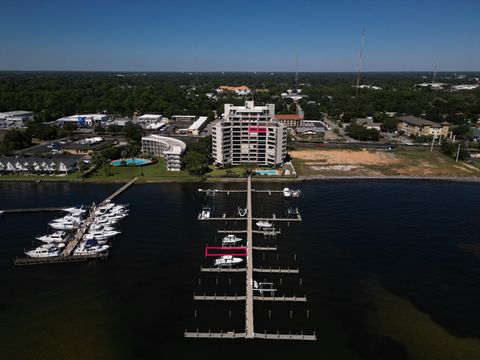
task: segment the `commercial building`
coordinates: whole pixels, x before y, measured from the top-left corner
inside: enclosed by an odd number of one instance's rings
[[[0,173],[12,173],[25,174],[29,173],[44,174],[58,174],[60,173],[67,174],[75,171],[78,158],[76,157],[65,157],[43,158],[34,157],[24,158],[10,157],[2,156],[0,159]]]
[[[424,119],[413,116],[403,116],[399,117],[398,130],[402,131],[408,135],[421,136],[432,136],[436,138],[441,137],[447,137],[449,133],[449,123],[447,122],[438,123]]]
[[[204,125],[208,118],[209,117],[203,116],[201,116],[195,121],[187,128],[180,128],[175,131],[179,134],[186,134],[195,136],[199,136],[202,129]]]
[[[30,111],[16,110],[18,111],[0,112],[0,120],[6,120],[14,122],[25,122],[29,120],[33,120],[34,113]]]
[[[194,115],[172,115],[171,118],[172,121],[186,121],[193,122],[196,120],[196,116]]]
[[[169,137],[161,136],[153,134],[143,137],[142,138],[142,152],[145,153],[151,154],[155,156],[162,156],[165,160],[166,166],[168,171],[181,171],[181,159],[186,149],[186,144],[182,141]]]
[[[231,165],[237,165],[245,163],[252,163],[261,166],[278,166],[282,164],[286,155],[287,129],[284,125],[275,120],[275,104],[268,104],[264,106],[255,106],[254,101],[246,101],[244,106],[234,106],[231,104],[225,104],[224,109],[224,118],[213,123],[212,130],[212,141],[213,155],[216,164],[220,166]]]
[[[243,96],[248,95],[251,93],[251,89],[249,87],[245,86],[220,86],[217,90],[218,93],[222,93],[226,91],[236,92],[235,93],[236,95]]]
[[[160,122],[162,119],[162,115],[152,114],[145,114],[138,117],[138,123],[141,123],[148,124]]]
[[[294,114],[276,114],[275,116],[275,120],[279,121],[279,122],[288,127],[294,127],[301,126],[302,122],[304,119],[304,115]]]
[[[56,122],[61,126],[62,126],[68,123],[74,124],[80,127],[91,127],[102,124],[106,123],[108,119],[108,116],[104,114],[88,114],[78,115],[79,114],[60,118]]]

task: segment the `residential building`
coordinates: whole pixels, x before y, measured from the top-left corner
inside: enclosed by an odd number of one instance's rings
[[[155,156],[162,156],[165,160],[166,166],[168,171],[181,171],[181,159],[186,149],[186,145],[183,141],[169,137],[152,134],[144,137],[142,137],[142,152],[147,153],[153,154]]]
[[[288,127],[295,127],[300,126],[303,120],[304,120],[304,116],[303,115],[295,114],[276,114],[275,116],[275,120],[279,121],[279,122]]]
[[[432,136],[436,138],[441,137],[447,137],[449,133],[449,123],[447,122],[438,123],[424,119],[413,116],[403,116],[399,117],[398,130],[402,131],[408,135],[423,136]]]
[[[220,166],[231,165],[239,165],[245,163],[252,163],[261,166],[278,166],[282,164],[286,155],[287,129],[284,125],[275,120],[275,104],[268,104],[264,106],[255,106],[254,101],[246,101],[244,106],[236,106],[229,104],[224,104],[224,118],[214,122],[212,128],[212,140],[213,156],[216,164]]]
[[[18,158],[14,157],[0,156],[0,173],[20,173],[28,174],[26,173],[49,174],[61,174],[59,173],[67,174],[75,171],[78,157],[57,157],[49,158],[27,157]]]
[[[194,115],[172,115],[170,119],[176,122],[179,121],[184,121],[193,122],[196,120],[196,116]]]
[[[380,123],[374,122],[373,118],[372,117],[369,117],[365,118],[357,118],[355,121],[356,124],[359,125],[366,127],[368,129],[374,129],[378,131],[382,130],[381,129],[382,123]]]

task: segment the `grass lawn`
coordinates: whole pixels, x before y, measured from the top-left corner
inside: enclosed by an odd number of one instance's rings
[[[243,176],[245,172],[245,168],[240,166],[232,167],[228,169],[218,168],[213,165],[210,165],[209,167],[211,171],[207,173],[208,177],[224,177],[229,175],[230,174],[234,174],[238,176]],[[229,174],[226,174],[228,170]]]
[[[98,170],[84,181],[127,181],[135,177],[139,177],[139,181],[166,181],[179,179],[180,180],[196,180],[200,179],[196,176],[190,175],[186,170],[178,171],[167,171],[164,160],[163,158],[159,158],[157,163],[140,167],[134,166],[121,166],[117,167],[113,166],[111,168],[111,175],[107,175],[103,169]]]

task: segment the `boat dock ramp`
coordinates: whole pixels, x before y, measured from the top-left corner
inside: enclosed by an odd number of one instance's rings
[[[247,254],[245,267],[201,267],[200,271],[207,273],[245,273],[245,294],[224,295],[218,294],[193,294],[194,301],[245,301],[245,332],[230,331],[226,332],[201,332],[197,329],[193,332],[185,331],[184,338],[209,339],[251,339],[282,340],[313,341],[317,339],[315,333],[307,335],[302,332],[298,334],[287,333],[256,333],[254,319],[254,301],[275,302],[296,302],[307,303],[306,296],[295,296],[276,295],[277,289],[265,288],[258,288],[259,284],[254,279],[254,273],[285,274],[299,274],[299,268],[290,268],[254,267],[254,251],[277,251],[277,246],[254,246],[253,235],[258,234],[275,237],[281,233],[280,229],[265,227],[254,230],[254,221],[277,223],[301,222],[302,218],[298,210],[288,212],[289,217],[278,217],[274,214],[270,217],[253,217],[252,193],[277,194],[285,194],[285,190],[258,190],[252,189],[251,175],[247,179],[247,186],[245,190],[198,189],[198,192],[203,193],[207,196],[214,196],[222,194],[246,193],[247,198],[246,217],[228,217],[226,213],[219,217],[213,217],[209,212],[207,217],[201,214],[197,218],[201,221],[229,221],[246,223],[246,228],[239,230],[216,230],[221,234],[246,234],[246,240]],[[295,194],[301,194],[297,190]]]

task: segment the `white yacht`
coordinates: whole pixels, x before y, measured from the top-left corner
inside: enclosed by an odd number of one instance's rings
[[[242,239],[237,237],[233,234],[230,234],[226,236],[222,239],[222,245],[233,245],[237,243],[242,241]]]
[[[259,221],[255,223],[257,224],[256,225],[260,228],[271,228],[273,225],[274,224],[267,221]]]
[[[44,244],[32,250],[28,251],[25,252],[26,255],[33,258],[39,258],[56,257],[60,255],[63,247],[66,245],[62,244]]]
[[[101,240],[105,240],[115,236],[121,233],[120,231],[112,230],[91,230],[91,228],[87,234],[92,236],[96,239]]]
[[[83,241],[76,247],[73,253],[73,255],[91,255],[98,254],[104,252],[108,250],[110,246],[105,244],[100,244],[94,239],[90,239],[92,240]]]
[[[53,219],[52,222],[75,222],[80,223],[82,222],[82,218],[80,216],[68,215],[61,218]]]
[[[115,228],[111,226],[94,223],[92,223],[90,227],[90,230],[99,231],[110,231],[115,230]]]
[[[215,260],[214,265],[215,266],[221,267],[225,267],[235,265],[240,263],[244,260],[243,259],[238,257],[234,257],[230,255],[225,255]]]
[[[81,224],[81,223],[75,221],[69,220],[62,222],[57,222],[53,221],[48,224],[51,227],[56,230],[75,230],[79,228]]]
[[[119,222],[119,219],[116,219],[103,216],[102,216],[95,218],[95,219],[93,223],[95,224],[106,225],[111,225],[115,224]]]
[[[36,237],[37,240],[47,243],[59,243],[67,241],[68,236],[67,235],[65,231],[57,231],[53,233],[48,235],[47,235]]]
[[[69,213],[73,215],[80,215],[85,213],[86,211],[87,210],[83,209],[83,205],[80,207],[75,207],[65,208],[61,210],[68,213]]]
[[[283,190],[283,196],[284,198],[288,198],[292,197],[292,193],[290,189],[286,187]]]
[[[209,207],[208,206],[204,206],[201,213],[200,212],[199,218],[202,219],[206,219],[210,218],[211,214],[211,211]]]

